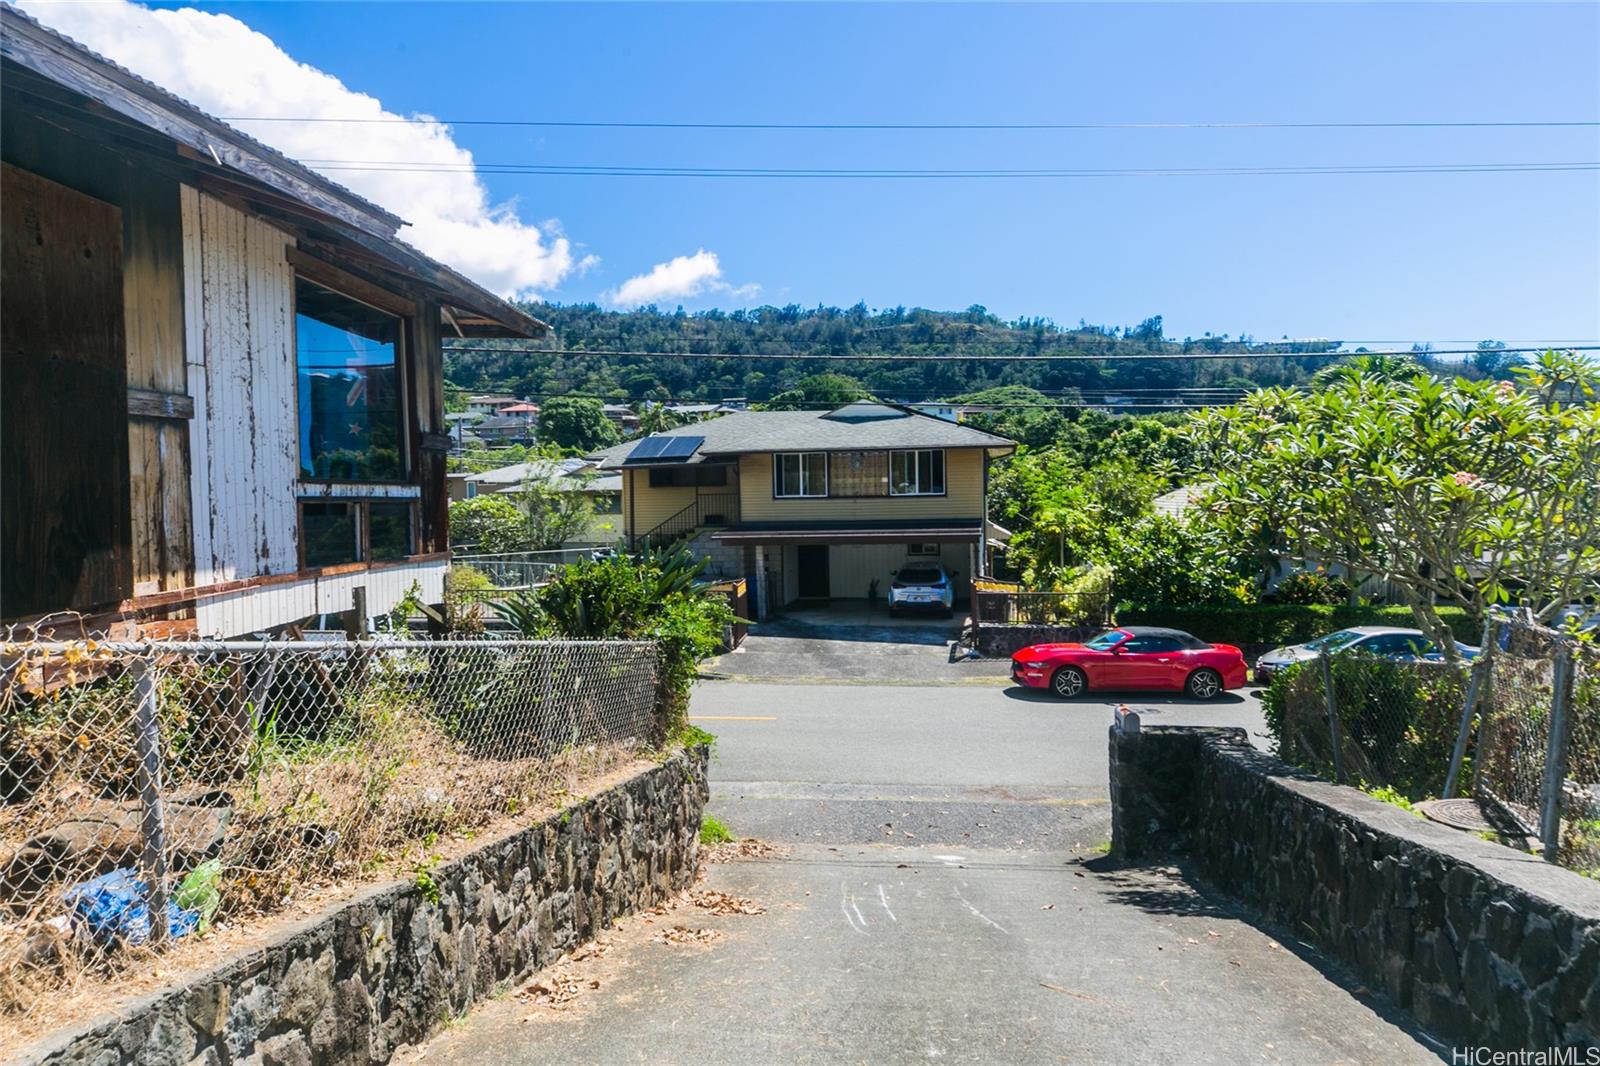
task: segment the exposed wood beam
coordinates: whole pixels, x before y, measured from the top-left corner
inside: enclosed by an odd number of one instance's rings
[[[129,387],[127,391],[127,411],[130,416],[137,417],[187,420],[194,418],[195,410],[193,398],[185,394],[166,393],[143,388]]]

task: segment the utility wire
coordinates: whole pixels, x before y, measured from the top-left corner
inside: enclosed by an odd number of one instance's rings
[[[611,358],[710,359],[737,361],[805,361],[906,362],[955,361],[975,363],[990,362],[1049,362],[1053,361],[1128,362],[1258,359],[1340,359],[1361,356],[1471,355],[1479,353],[1477,348],[1437,349],[1422,353],[1407,350],[1314,352],[1212,352],[1099,355],[1083,353],[1016,355],[1000,354],[966,355],[957,352],[941,354],[821,354],[699,353],[631,350],[617,351],[560,348],[538,349],[446,344],[445,352],[533,356],[599,356]],[[1494,350],[1503,354],[1541,353],[1547,349],[1534,347],[1508,348]],[[1600,351],[1600,345],[1564,347],[1565,351]]]
[[[1204,129],[1247,130],[1292,129],[1428,129],[1584,128],[1600,126],[1598,120],[1311,122],[1142,122],[1056,123],[826,123],[589,121],[521,119],[459,119],[407,118],[398,116],[344,117],[224,116],[221,120],[229,122],[400,124],[612,129],[854,131],[1076,131],[1105,130],[1197,130]]]
[[[926,406],[953,406],[971,409],[975,413],[983,413],[1016,410],[1080,410],[1106,408],[1125,410],[1178,410],[1197,407],[1230,406],[1245,396],[1242,391],[1238,396],[1201,399],[1191,402],[1161,403],[1142,400],[1127,402],[1082,402],[1040,403],[1011,402],[970,404],[935,400],[880,400],[864,399],[856,402],[890,404],[909,407]],[[618,397],[610,394],[574,391],[557,393],[537,393],[527,398],[530,403],[566,398],[601,400],[619,404],[645,404],[666,406],[676,404],[717,403],[713,400],[699,401],[681,398],[669,400],[634,396]],[[799,401],[791,406],[800,409],[834,410],[840,407],[839,402]]]
[[[548,176],[692,178],[821,179],[1047,179],[1130,177],[1361,175],[1479,173],[1538,173],[1600,170],[1600,161],[1397,164],[1150,168],[936,169],[868,169],[697,167],[554,164],[452,164],[369,161],[302,160],[322,172],[447,173]]]

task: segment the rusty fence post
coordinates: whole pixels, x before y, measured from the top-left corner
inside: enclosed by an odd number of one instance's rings
[[[1547,752],[1541,792],[1540,832],[1544,860],[1554,863],[1559,861],[1562,791],[1566,773],[1567,750],[1570,731],[1570,708],[1572,696],[1576,650],[1567,640],[1556,643]]]
[[[134,721],[136,733],[137,783],[141,804],[141,862],[147,886],[151,944],[158,944],[166,939],[168,932],[166,904],[167,896],[166,830],[162,797],[162,749],[157,711],[157,672],[149,658],[136,658],[133,667],[136,703]]]

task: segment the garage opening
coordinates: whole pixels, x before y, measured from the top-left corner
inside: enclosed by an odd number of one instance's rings
[[[797,581],[798,587],[797,602],[804,604],[825,604],[831,599],[829,556],[829,547],[825,545],[799,545],[797,549]]]

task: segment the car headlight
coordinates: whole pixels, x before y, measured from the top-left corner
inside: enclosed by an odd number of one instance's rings
[[[1032,669],[1040,669],[1047,665],[1043,662],[1027,662],[1025,661],[1020,664],[1025,668]]]

